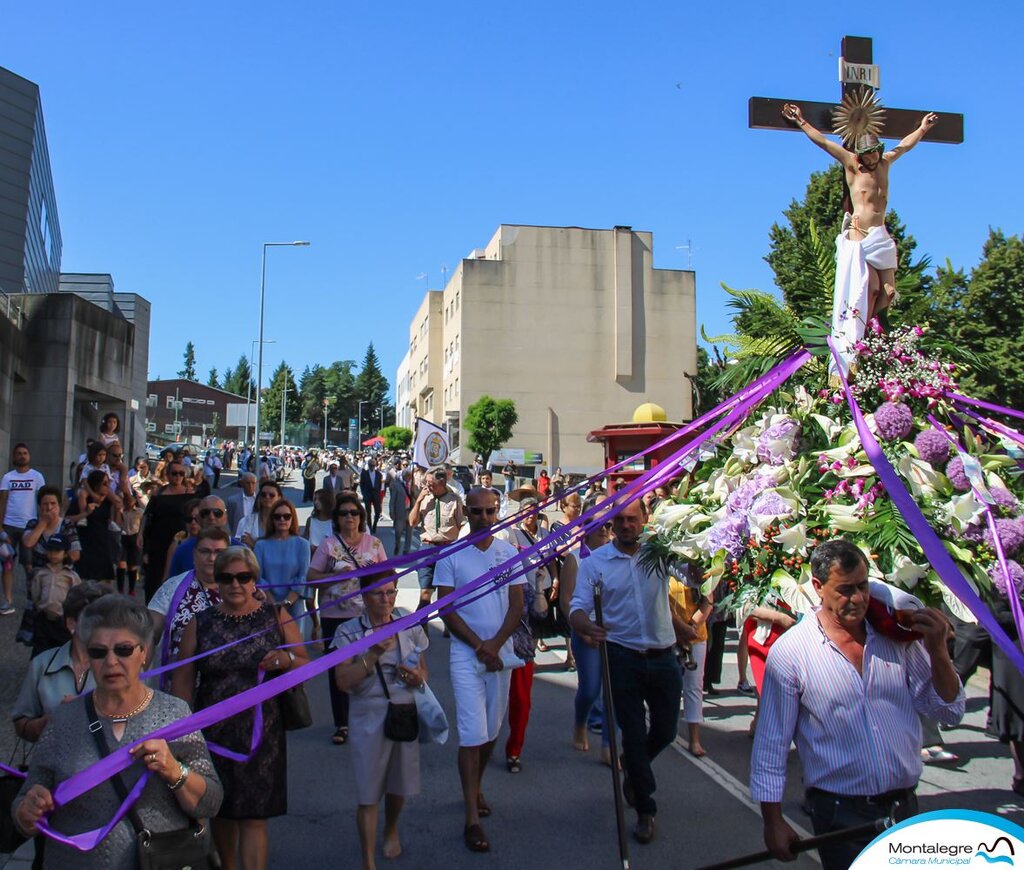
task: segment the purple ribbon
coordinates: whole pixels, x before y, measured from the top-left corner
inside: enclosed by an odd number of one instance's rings
[[[1002,406],[966,396],[958,393],[948,391],[943,394],[948,398],[960,403],[982,408],[986,410],[1006,415],[1024,419],[1024,412]]]
[[[25,779],[27,775],[26,772],[13,768],[6,764],[0,763],[0,771],[15,778]]]
[[[959,569],[888,461],[866,423],[862,413],[850,389],[846,376],[838,371],[857,432],[868,458],[897,508],[920,545],[926,557],[943,582],[968,608],[1019,670],[1024,674],[1024,654],[1010,639],[973,588],[963,577]],[[838,355],[830,337],[828,341],[834,357]]]
[[[121,822],[141,795],[151,775],[148,769],[139,779],[128,794],[125,800],[120,806],[111,820],[101,828],[75,835],[64,834],[54,829],[44,817],[36,821],[36,828],[42,833],[56,841],[81,851],[88,851],[94,848]]]
[[[169,662],[173,621],[188,589],[195,577],[194,569],[188,572],[175,588],[165,619],[161,640],[161,665],[166,666]],[[161,690],[166,690],[166,680],[162,675],[160,683]]]
[[[240,753],[208,740],[207,745],[209,751],[235,762],[245,763],[251,760],[262,742],[263,736],[263,724],[264,720],[262,703],[255,705],[249,754]],[[267,673],[260,668],[256,685],[263,683]]]
[[[1016,585],[1009,568],[1002,543],[999,537],[994,514],[988,501],[978,489],[973,480],[968,478],[971,489],[983,506],[987,525],[991,533],[999,567],[1005,577],[1009,603],[1011,612],[1019,638],[1024,637],[1024,611],[1020,599],[1020,590],[1016,590]],[[934,427],[944,434],[962,458],[965,452],[961,444],[945,429],[933,415],[929,414],[928,418]]]
[[[517,575],[533,569],[532,557],[553,545],[545,538],[428,607],[380,626],[376,631],[301,667],[288,671],[268,683],[260,684],[160,728],[130,745],[118,749],[58,785],[53,792],[54,804],[59,807],[79,797],[132,764],[130,749],[147,739],[173,740],[221,721],[272,698],[366,651],[377,641],[426,621],[475,592],[506,584],[513,576],[512,565],[519,564]],[[614,494],[555,533],[556,537],[570,537],[613,503],[618,511],[641,497],[645,491],[676,475],[679,460],[725,429],[743,420],[750,410],[805,363],[811,357],[807,351],[799,351],[760,378],[752,385],[718,407],[734,409],[728,415],[667,459],[635,480],[621,492]],[[86,850],[95,846],[123,817],[142,790],[138,783],[108,825],[100,829],[71,837],[56,834],[46,823],[38,825],[43,832],[78,849]],[[385,562],[339,576],[354,576],[380,571]],[[430,555],[437,560],[455,551],[455,547],[435,548]],[[493,528],[477,534],[476,541],[491,535]],[[460,542],[464,545],[476,542],[468,538]],[[686,433],[681,430],[672,435],[677,438]]]

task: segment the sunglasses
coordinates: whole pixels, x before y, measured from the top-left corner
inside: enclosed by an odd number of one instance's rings
[[[231,585],[237,582],[240,586],[255,580],[255,574],[250,571],[234,573],[222,572],[216,575],[216,582],[220,585]]]
[[[212,516],[219,519],[225,515],[225,510],[218,508],[209,508],[205,509],[200,509],[199,514],[200,518],[208,518]]]
[[[260,493],[260,497],[265,498],[277,498],[278,494],[274,491],[266,490]]]
[[[198,523],[200,518],[196,515],[192,515],[188,518],[187,522],[190,523]]]
[[[280,514],[274,514],[272,518],[276,521],[291,521],[292,517],[290,513],[282,513]]]
[[[185,476],[185,471],[170,471],[166,473],[168,477],[181,477]]]
[[[342,511],[336,511],[334,515],[336,517],[356,517],[360,516],[360,511],[356,510],[346,510]]]
[[[87,647],[87,653],[90,659],[95,660],[105,660],[108,656],[109,652],[112,650],[118,658],[123,659],[131,657],[137,649],[142,649],[143,645],[139,643],[119,643],[110,648],[98,646],[91,646]]]
[[[195,552],[201,556],[208,558],[215,558],[225,547],[214,549],[212,549],[205,547],[196,548]]]
[[[495,507],[487,508],[472,507],[468,509],[470,514],[474,516],[489,515],[494,515],[498,513],[499,508]]]

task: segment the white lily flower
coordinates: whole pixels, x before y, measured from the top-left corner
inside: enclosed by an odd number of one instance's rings
[[[682,503],[678,504],[664,501],[657,506],[651,519],[652,525],[668,531],[680,525],[686,525],[694,514],[700,513],[702,510],[700,505],[689,503]]]
[[[813,539],[807,536],[806,521],[801,521],[782,530],[776,535],[775,539],[787,554],[799,553],[806,556],[808,546],[813,543]]]
[[[894,558],[894,570],[884,576],[886,581],[896,586],[909,590],[913,589],[921,579],[927,576],[931,569],[928,564],[921,565],[914,562],[905,555],[899,554]]]
[[[865,527],[865,523],[858,515],[855,506],[850,505],[828,504],[823,510],[830,519],[830,524],[840,531],[849,532],[862,531]]]
[[[938,513],[941,518],[959,532],[969,525],[979,520],[984,510],[984,505],[972,492],[954,496],[947,502],[938,505]]]

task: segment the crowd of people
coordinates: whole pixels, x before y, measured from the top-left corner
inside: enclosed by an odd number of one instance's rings
[[[626,802],[637,812],[632,836],[643,845],[656,836],[653,759],[676,739],[682,713],[690,753],[702,757],[703,699],[720,691],[726,625],[735,621],[741,636],[738,692],[757,695],[751,787],[764,812],[766,842],[776,856],[787,859],[796,836],[782,816],[780,803],[790,742],[797,741],[814,831],[823,832],[895,810],[911,814],[922,763],[936,760],[932,746],[922,746],[921,723],[955,724],[963,714],[966,653],[950,656],[948,617],[923,607],[911,619],[922,640],[907,645],[881,636],[868,619],[867,564],[860,550],[840,539],[817,546],[810,564],[822,608],[802,618],[778,602],[735,614],[721,592],[702,596],[700,572],[661,568],[640,558],[641,534],[662,487],[635,501],[614,497],[627,483],[617,478],[577,491],[560,469],[524,486],[511,462],[502,469],[504,488],[494,486],[494,472],[478,460],[463,483],[449,467],[419,468],[405,454],[261,453],[227,446],[198,460],[169,451],[153,463],[141,458],[128,467],[119,439],[120,421],[110,413],[61,488],[32,469],[28,445],[18,444],[0,488],[5,552],[1,614],[13,614],[15,561],[25,566],[28,595],[18,638],[32,645],[33,660],[12,716],[19,738],[39,745],[13,811],[19,828],[32,835],[43,818],[60,832],[96,827],[112,817],[122,791],[150,773],[136,808],[90,853],[37,837],[39,867],[134,867],[136,832],[197,831],[209,822],[220,867],[256,870],[268,864],[268,819],[288,813],[286,703],[280,695],[177,741],[145,740],[134,750],[137,762],[96,799],[90,794],[55,808],[54,787],[121,744],[304,664],[315,642],[329,654],[402,617],[390,558],[416,552],[420,610],[487,577],[519,569],[511,580],[442,614],[453,690],[466,849],[488,852],[484,773],[506,721],[505,769],[515,775],[524,767],[536,653],[550,643],[565,650],[564,668],[578,676],[573,710],[566,713],[567,742],[583,753],[598,734],[604,763],[614,765],[598,645],[606,645]],[[327,680],[335,746],[351,744],[362,867],[375,867],[379,804],[385,803],[381,855],[394,858],[402,850],[398,821],[406,800],[420,792],[419,743],[406,732],[428,682],[426,625],[414,625],[331,667]],[[864,720],[889,733],[888,752],[853,771],[849,762],[869,747],[842,746]],[[1024,764],[1024,719],[1002,705],[993,731]],[[277,463],[297,473],[313,513],[302,525],[276,474]],[[826,867],[847,867],[856,851],[850,845],[822,855]],[[999,692],[1022,696],[1021,677],[1003,670]],[[384,511],[395,527],[391,554],[376,532]],[[238,484],[222,498],[219,472],[238,465]],[[596,621],[595,592],[603,601],[603,624]],[[97,740],[71,738],[94,725]],[[474,541],[453,551],[449,545],[470,534]],[[170,667],[161,676],[143,677],[145,669]],[[587,526],[565,531],[587,512]],[[1020,766],[1013,790],[1024,791]]]

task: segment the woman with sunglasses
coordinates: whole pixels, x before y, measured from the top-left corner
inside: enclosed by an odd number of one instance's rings
[[[188,516],[184,511],[186,503],[194,497],[184,484],[186,469],[179,461],[172,461],[167,465],[166,472],[168,483],[156,494],[151,496],[143,515],[141,532],[146,599],[150,599],[166,578],[165,573],[167,554],[175,535],[185,529]]]
[[[172,570],[175,555],[185,544],[187,550],[191,552],[194,546],[196,538],[202,526],[199,514],[201,499],[193,498],[184,504],[184,513],[186,520],[184,529],[175,535],[169,547],[165,558],[164,577],[168,578],[182,572]]]
[[[77,514],[70,519],[80,523],[84,518],[85,526],[79,525],[79,539],[81,554],[76,566],[76,571],[83,580],[93,580],[108,584],[112,591],[116,573],[115,566],[119,553],[114,549],[109,525],[115,508],[121,509],[121,498],[111,492],[110,479],[106,472],[97,469],[90,472],[78,493]]]
[[[335,679],[340,689],[351,694],[350,728],[352,748],[352,761],[357,803],[357,824],[361,845],[363,870],[374,870],[378,809],[381,798],[385,799],[385,819],[382,854],[386,858],[397,858],[402,850],[397,828],[398,818],[406,798],[420,792],[420,762],[418,741],[396,742],[384,737],[384,722],[389,703],[413,703],[414,697],[411,692],[425,684],[428,669],[423,652],[428,646],[427,633],[421,625],[415,625],[375,644],[363,655],[353,658],[335,668]],[[362,577],[359,581],[366,612],[340,625],[333,639],[333,647],[340,648],[358,640],[396,618],[406,615],[406,611],[396,608],[397,584],[392,571]]]
[[[220,595],[219,604],[201,612],[185,627],[179,650],[179,662],[240,640],[236,644],[174,670],[171,690],[198,711],[254,687],[261,679],[305,664],[307,656],[300,637],[296,625],[256,591],[261,569],[254,554],[246,547],[228,547],[217,556],[213,569]],[[287,745],[279,700],[275,697],[262,704],[262,732],[254,735],[255,715],[252,708],[204,729],[205,738],[225,748],[249,757],[242,763],[215,754],[214,765],[224,786],[224,800],[213,822],[213,833],[223,869],[261,870],[267,866],[268,850],[267,819],[287,814]]]
[[[36,824],[45,815],[52,828],[69,834],[100,828],[112,819],[123,799],[109,781],[55,809],[52,793],[58,784],[97,762],[100,755],[96,736],[108,752],[137,743],[130,751],[134,762],[118,775],[124,788],[130,791],[147,771],[150,775],[134,808],[141,825],[156,834],[193,827],[195,820],[218,813],[223,792],[202,735],[197,731],[171,742],[143,737],[189,714],[188,706],[179,699],[147,687],[139,678],[149,654],[154,629],[145,605],[129,597],[110,594],[95,600],[82,611],[75,630],[86,650],[96,689],[53,708],[32,757],[28,776],[12,807],[16,823],[29,837],[37,833]],[[92,851],[82,852],[54,840],[45,843],[45,868],[132,868],[137,866],[137,834],[133,822],[126,816]]]
[[[610,765],[609,737],[600,703],[602,687],[602,669],[599,649],[587,644],[573,631],[570,637],[570,644],[574,655],[577,671],[578,686],[574,703],[574,723],[572,741],[575,750],[589,752],[588,729],[602,732],[602,761]],[[570,605],[575,589],[579,563],[590,552],[609,543],[611,536],[612,523],[599,521],[593,526],[583,540],[586,550],[579,544],[566,554],[559,571],[559,604],[563,613],[569,613]]]
[[[282,491],[276,482],[269,480],[263,480],[260,484],[256,494],[256,499],[252,511],[241,519],[235,532],[235,537],[240,539],[246,546],[253,548],[258,540],[262,538],[272,527],[270,520],[270,512],[275,502],[284,497]]]
[[[270,510],[270,523],[263,538],[257,541],[253,550],[260,565],[262,577],[262,586],[273,601],[285,606],[303,635],[309,634],[310,623],[319,624],[315,613],[312,620],[303,620],[306,613],[306,580],[310,562],[310,552],[308,542],[300,535],[296,508],[288,499],[278,499]]]
[[[381,541],[367,531],[367,514],[357,496],[350,492],[340,492],[332,514],[333,533],[322,541],[309,564],[308,581],[320,581],[358,568],[386,561],[387,554]],[[329,648],[336,631],[346,621],[357,617],[362,613],[363,605],[358,578],[350,578],[339,583],[314,586],[314,601],[319,611],[325,650]],[[331,741],[338,746],[347,742],[349,730],[349,695],[336,686],[336,668],[329,672],[328,681],[335,731]]]

